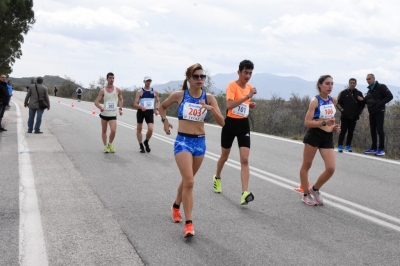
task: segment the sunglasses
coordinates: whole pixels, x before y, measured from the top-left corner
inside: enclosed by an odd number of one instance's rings
[[[194,74],[193,73],[192,78],[195,80],[200,80],[198,79],[204,80],[207,76],[203,74],[200,75]]]
[[[146,80],[146,82],[152,82],[152,80]]]

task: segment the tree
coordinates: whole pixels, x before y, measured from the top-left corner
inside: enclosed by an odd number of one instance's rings
[[[35,23],[33,7],[33,0],[0,0],[0,5],[0,73],[8,74],[12,72],[12,65],[16,62],[14,61],[22,56],[21,44],[24,42],[23,34],[27,34],[31,26]]]
[[[59,97],[72,98],[74,98],[76,94],[76,90],[78,86],[79,87],[83,88],[84,87],[80,84],[77,84],[74,80],[67,76],[65,76],[65,80],[63,82],[58,88],[58,93]]]
[[[204,73],[207,77],[205,81],[204,82],[203,87],[207,93],[210,93],[214,95],[216,94],[213,88],[214,88],[214,82],[211,77],[211,73],[207,68],[206,70],[205,68]]]

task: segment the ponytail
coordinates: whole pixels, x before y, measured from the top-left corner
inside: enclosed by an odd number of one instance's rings
[[[188,89],[187,82],[187,78],[185,78],[185,79],[182,86],[182,90],[187,90]]]

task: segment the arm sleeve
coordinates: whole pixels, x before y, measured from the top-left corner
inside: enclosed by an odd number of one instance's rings
[[[49,98],[48,91],[49,90],[45,89],[45,98],[48,104],[48,107],[50,107],[50,102]]]
[[[342,104],[342,98],[341,96],[343,91],[341,92],[340,92],[337,99],[337,104],[336,106],[342,113],[344,109],[342,106],[343,102]]]
[[[228,85],[226,89],[226,98],[227,102],[229,100],[233,100],[231,101],[235,100],[235,94],[232,84],[228,84]]]
[[[382,84],[381,83],[382,87],[382,96],[383,96],[381,101],[380,102],[381,105],[384,105],[389,102],[393,99],[393,95],[389,89],[388,89],[386,85]]]
[[[24,105],[28,105],[28,102],[31,95],[31,89],[29,89],[25,98]]]

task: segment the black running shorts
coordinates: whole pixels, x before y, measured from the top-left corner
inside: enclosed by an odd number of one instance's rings
[[[332,132],[327,132],[319,128],[309,128],[304,136],[303,143],[311,145],[311,146],[326,149],[334,149],[333,134]]]
[[[221,147],[227,149],[231,148],[235,137],[237,137],[238,147],[245,147],[250,148],[250,129],[249,122],[248,118],[239,119],[227,117],[225,119],[225,124],[222,129],[221,134]]]
[[[147,124],[152,123],[154,124],[154,110],[152,109],[144,111],[140,110],[137,110],[137,114],[136,115],[137,119],[137,123],[141,124],[142,122],[143,124],[143,120],[145,120]]]
[[[111,117],[100,115],[102,114],[99,114],[100,118],[107,121],[114,120],[118,119],[117,118],[116,116],[111,116]]]

